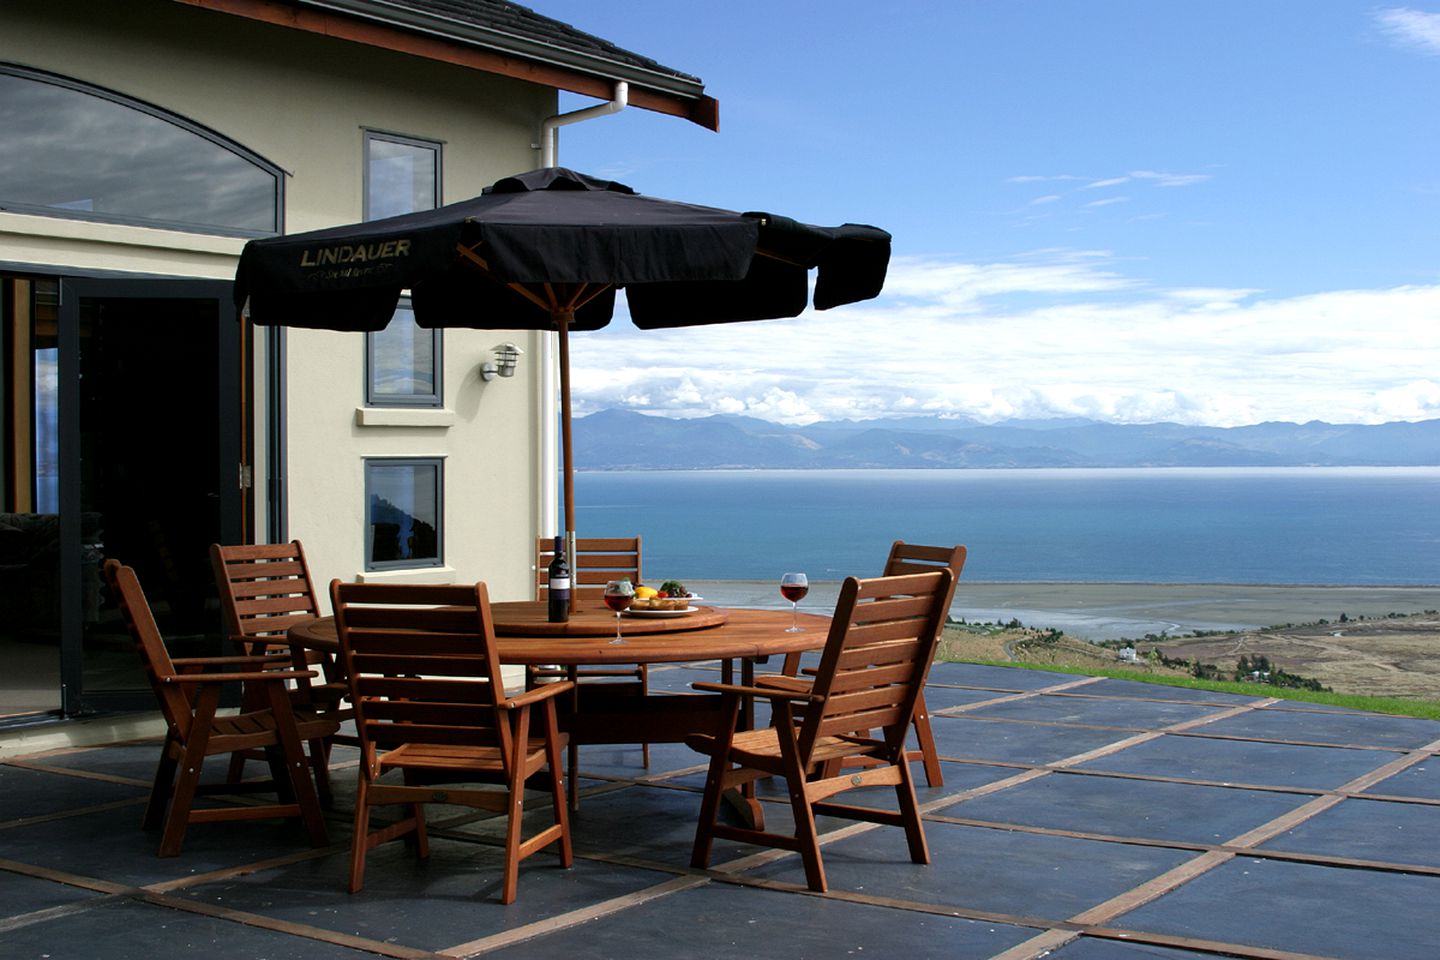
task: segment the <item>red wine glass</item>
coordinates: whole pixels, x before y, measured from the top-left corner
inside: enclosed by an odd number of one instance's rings
[[[606,606],[615,612],[616,622],[616,638],[609,643],[623,643],[621,632],[620,619],[623,611],[629,608],[634,598],[634,591],[633,587],[628,579],[607,581],[603,594],[603,600]]]
[[[782,577],[780,583],[780,591],[783,597],[792,603],[792,625],[784,632],[802,632],[802,628],[798,627],[798,603],[808,592],[808,579],[804,573],[785,573]]]

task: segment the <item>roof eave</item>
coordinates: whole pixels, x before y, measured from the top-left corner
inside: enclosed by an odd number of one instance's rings
[[[294,0],[290,4],[270,0],[174,0],[179,3],[400,52],[550,86],[588,96],[610,100],[616,80],[630,84],[629,103],[636,107],[686,119],[710,130],[718,130],[718,102],[704,94],[703,82],[686,77],[652,70],[502,31],[402,8],[377,0]]]

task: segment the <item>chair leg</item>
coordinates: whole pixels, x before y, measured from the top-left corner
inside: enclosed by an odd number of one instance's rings
[[[406,836],[413,838],[413,843],[418,859],[428,859],[430,852],[426,820],[425,807],[424,803],[417,803],[409,806],[410,817],[414,820],[414,828],[412,834]]]
[[[167,806],[173,796],[177,766],[175,753],[183,749],[180,743],[167,735],[157,768],[142,822],[142,828],[148,831],[158,829],[163,822]]]
[[[932,729],[927,705],[922,690],[917,699],[913,723],[923,761],[927,784],[935,788],[943,787],[944,780]]]
[[[823,893],[827,891],[828,887],[818,841],[818,833],[811,804],[806,792],[807,782],[804,769],[799,760],[798,748],[792,735],[786,736],[783,730],[779,738],[782,761],[795,827],[795,837],[804,867],[808,887],[813,891]],[[795,729],[786,716],[784,720],[790,730]]]
[[[637,667],[640,683],[640,694],[642,698],[649,696],[648,673],[648,664],[641,664]],[[641,745],[642,753],[642,765],[647,771],[650,767],[650,741],[643,741]]]
[[[318,798],[295,722],[287,689],[282,683],[271,684],[271,703],[276,730],[278,750],[285,768],[285,777],[276,776],[277,790],[283,783],[299,807],[301,816],[309,834],[312,846],[319,847],[329,842]]]
[[[927,844],[914,790],[914,783],[908,760],[902,752],[898,766],[901,780],[895,787],[901,820],[903,825],[912,862],[920,864],[930,863]]]
[[[368,781],[362,768],[358,782],[352,833],[351,864],[348,892],[353,894],[362,890],[366,857],[369,847],[369,822]]]
[[[567,868],[573,865],[573,848],[560,759],[561,755],[558,743],[558,721],[554,699],[545,702],[545,718],[546,760],[550,775],[552,810],[553,817],[561,832],[560,855],[561,866]]]
[[[308,741],[309,750],[310,766],[313,773],[316,791],[322,806],[327,808],[333,805],[333,795],[328,772],[330,744],[324,737]]]
[[[567,761],[566,772],[569,806],[571,811],[578,811],[579,746],[572,738],[567,745]],[[578,677],[578,667],[571,665],[567,668],[567,680],[574,685],[570,692],[572,725],[579,712],[579,703],[580,689]]]
[[[567,745],[566,761],[566,773],[569,807],[571,811],[578,811],[578,787],[579,771],[578,760],[579,752],[578,745],[572,742]]]
[[[729,766],[727,741],[725,750],[717,750],[713,753],[707,774],[692,852],[691,866],[697,868],[708,868],[711,859],[714,827],[716,823],[723,790],[723,776]]]
[[[717,735],[711,749],[711,754],[692,853],[691,866],[702,869],[708,867],[711,859],[714,833],[727,775],[731,765],[730,756],[735,730],[739,718],[740,698],[733,694],[725,694],[717,720]]]
[[[191,809],[198,785],[218,703],[220,690],[218,685],[207,685],[197,693],[193,719],[183,754],[180,758],[178,776],[166,818],[159,851],[160,857],[171,857],[179,854],[188,825]]]

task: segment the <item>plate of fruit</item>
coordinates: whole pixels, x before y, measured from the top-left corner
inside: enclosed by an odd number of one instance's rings
[[[703,598],[690,592],[682,583],[672,580],[666,580],[658,588],[643,585],[635,588],[634,598],[627,612],[631,615],[645,617],[681,616],[694,612],[698,609],[693,604]]]

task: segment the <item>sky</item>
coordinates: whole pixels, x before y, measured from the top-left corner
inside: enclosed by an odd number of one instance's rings
[[[559,164],[623,182],[646,194],[733,209],[769,211],[817,224],[871,223],[894,235],[886,290],[875,300],[782,320],[642,333],[624,320],[571,340],[576,415],[613,407],[678,418],[733,413],[787,423],[922,415],[998,420],[1059,417],[1232,426],[1272,420],[1369,423],[1440,418],[1440,3],[1403,6],[1336,0],[747,0],[530,1],[531,8],[701,79],[720,104],[720,132],[638,108],[561,129]],[[597,102],[565,93],[561,111]]]

